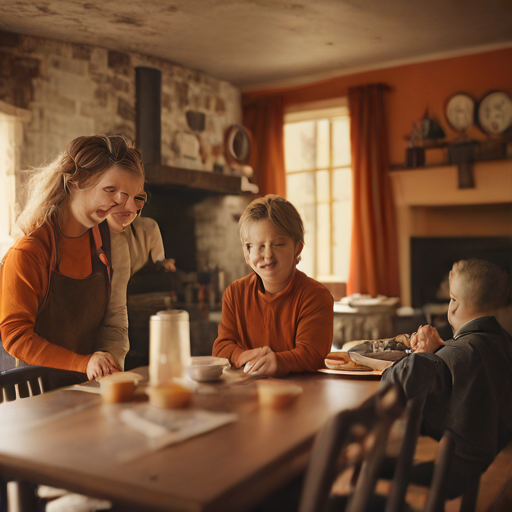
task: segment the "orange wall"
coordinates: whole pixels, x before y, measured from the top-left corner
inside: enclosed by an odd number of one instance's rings
[[[405,65],[340,77],[313,84],[277,90],[271,92],[283,94],[285,105],[289,105],[344,96],[350,86],[379,82],[385,83],[392,89],[386,93],[386,110],[388,129],[390,164],[403,164],[407,141],[403,138],[410,134],[413,122],[421,118],[428,106],[430,117],[436,117],[445,131],[448,141],[456,138],[459,134],[450,128],[444,116],[445,103],[454,93],[461,92],[469,94],[476,100],[480,100],[486,92],[498,89],[503,90],[512,96],[512,48],[422,63]],[[487,137],[474,125],[468,133],[470,138],[483,139]],[[263,91],[258,93],[246,93],[246,98],[271,91]]]

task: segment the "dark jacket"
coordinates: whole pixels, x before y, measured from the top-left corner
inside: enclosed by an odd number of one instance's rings
[[[403,386],[407,399],[424,393],[427,397],[423,414],[422,433],[439,440],[446,429],[451,432],[456,442],[456,456],[476,469],[484,471],[494,459],[499,451],[512,440],[512,339],[493,317],[482,317],[469,322],[460,329],[453,340],[446,341],[446,345],[433,354],[415,354],[403,359],[384,373],[383,381],[397,383]]]

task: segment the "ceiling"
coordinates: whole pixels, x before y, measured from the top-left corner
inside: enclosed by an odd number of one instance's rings
[[[378,67],[512,46],[512,0],[163,0],[0,0],[0,28],[4,30],[68,41],[95,45],[127,52],[137,52],[159,57],[232,83],[246,90],[309,81]]]

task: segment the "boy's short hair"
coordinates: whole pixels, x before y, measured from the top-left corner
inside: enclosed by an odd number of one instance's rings
[[[478,311],[493,311],[505,307],[510,303],[511,297],[511,284],[509,274],[497,265],[487,261],[478,259],[469,259],[456,262],[450,274],[450,281],[455,274],[460,277],[465,299]]]
[[[270,194],[253,201],[247,206],[239,221],[239,234],[242,245],[246,242],[244,239],[247,233],[247,229],[250,222],[265,220],[269,221],[277,228],[289,237],[293,239],[295,246],[300,242],[304,243],[304,229],[302,220],[296,208],[288,201],[282,197]]]

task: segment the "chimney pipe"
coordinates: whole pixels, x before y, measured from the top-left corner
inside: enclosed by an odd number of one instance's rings
[[[145,67],[136,67],[136,141],[137,147],[142,153],[142,158],[144,163],[161,164],[161,71],[155,68]]]

